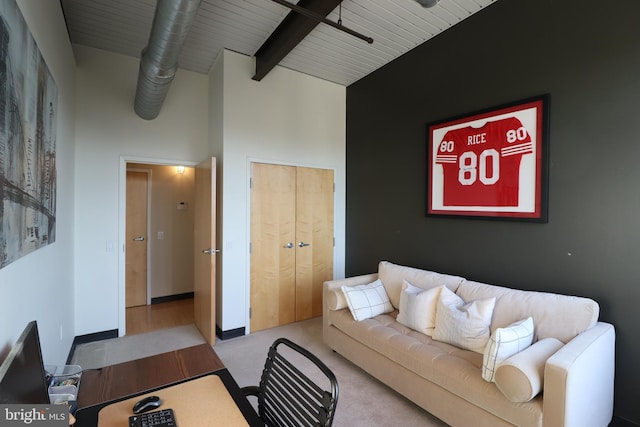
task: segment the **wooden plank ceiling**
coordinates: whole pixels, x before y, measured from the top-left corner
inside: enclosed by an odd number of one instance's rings
[[[179,61],[180,68],[204,74],[208,73],[223,48],[259,58],[269,47],[261,48],[267,40],[280,39],[277,50],[283,50],[283,45],[292,44],[292,49],[281,58],[273,54],[258,61],[258,78],[267,69],[260,70],[260,62],[274,62],[282,66],[326,80],[347,86],[498,0],[441,0],[436,6],[426,9],[413,0],[343,0],[341,11],[342,25],[374,39],[372,45],[323,23],[318,24],[309,19],[291,16],[287,19],[295,24],[286,24],[286,15],[298,13],[270,0],[202,0],[198,14],[183,48]],[[138,58],[147,43],[153,19],[156,0],[61,0],[72,43],[93,47]],[[340,18],[339,0],[301,0],[299,4],[318,10],[320,14],[325,15],[323,8],[331,8],[326,18],[335,22]],[[307,34],[298,27],[308,28]],[[292,25],[297,29],[286,29]]]

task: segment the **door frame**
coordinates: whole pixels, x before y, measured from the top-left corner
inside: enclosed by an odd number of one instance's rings
[[[246,202],[247,210],[245,219],[246,223],[247,242],[246,245],[247,251],[246,253],[247,257],[245,273],[245,335],[251,334],[251,319],[250,315],[251,301],[251,256],[250,252],[251,230],[251,214],[252,210],[251,201],[251,167],[252,163],[262,163],[283,166],[302,167],[332,170],[334,175],[334,190],[333,194],[334,200],[334,226],[333,275],[335,279],[337,276],[337,256],[335,248],[336,232],[335,221],[336,223],[336,194],[335,187],[337,170],[335,166],[331,166],[301,162],[291,162],[252,157],[248,157],[246,165]]]
[[[118,186],[118,243],[117,247],[118,257],[118,337],[126,335],[126,259],[125,255],[126,239],[126,181],[127,163],[139,163],[153,165],[175,166],[180,165],[188,167],[194,167],[199,163],[191,161],[186,161],[121,155],[119,161]],[[150,276],[148,273],[147,277],[147,297],[149,303],[150,301]],[[150,219],[151,211],[149,208],[147,228],[150,228]],[[147,267],[149,273],[150,270],[149,261],[147,261]],[[149,253],[147,253],[147,260],[150,259]],[[150,195],[150,186],[148,190]]]

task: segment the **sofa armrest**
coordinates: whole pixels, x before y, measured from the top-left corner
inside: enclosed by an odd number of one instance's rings
[[[545,367],[543,401],[543,427],[561,426],[568,427],[579,427],[588,425],[605,426],[609,424],[613,415],[614,372],[615,364],[615,330],[612,324],[598,322],[595,326],[580,334],[566,344],[557,352],[548,359]]]

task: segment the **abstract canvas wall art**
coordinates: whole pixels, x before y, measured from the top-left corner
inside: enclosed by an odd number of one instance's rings
[[[0,5],[0,269],[23,256],[55,241],[56,229],[56,128],[57,87],[36,43],[17,5],[15,0],[1,0]]]

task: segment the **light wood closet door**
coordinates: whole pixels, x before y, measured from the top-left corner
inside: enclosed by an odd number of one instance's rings
[[[333,279],[333,174],[333,170],[297,167],[296,173],[296,322],[322,315],[322,288],[324,281]]]
[[[251,209],[251,267],[250,272],[251,298],[251,328],[252,332],[318,316],[322,314],[322,283],[333,278],[333,170],[253,163],[252,168]]]
[[[294,167],[253,163],[251,183],[251,257],[250,261],[251,311],[251,332],[295,322],[295,209],[296,205],[295,176],[296,171]]]
[[[126,171],[126,246],[125,251],[126,255],[125,304],[126,308],[147,305],[147,204],[148,176],[147,172]]]
[[[215,330],[216,320],[215,307],[217,268],[216,255],[219,251],[216,247],[216,186],[216,158],[211,158],[199,164],[195,169],[195,194],[196,192],[194,223],[194,320],[197,327],[209,344],[215,345]]]

